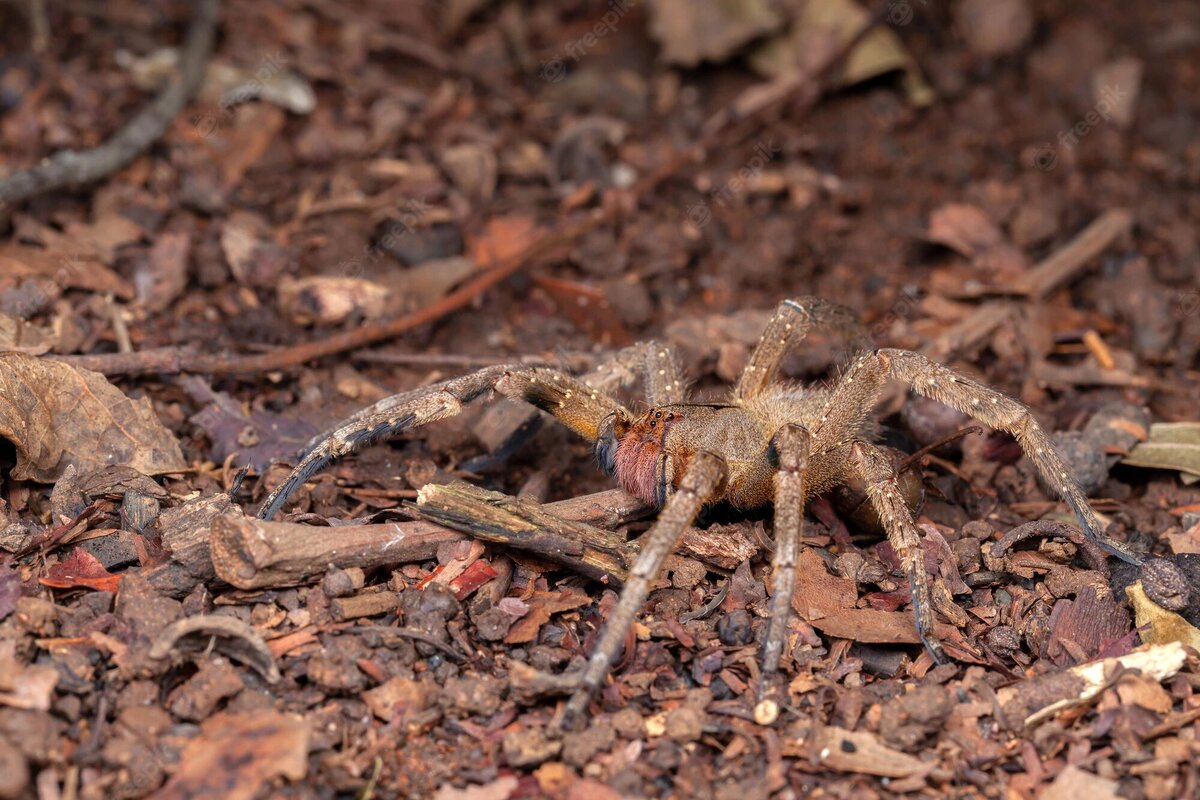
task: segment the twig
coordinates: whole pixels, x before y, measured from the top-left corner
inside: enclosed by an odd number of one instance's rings
[[[540,505],[465,484],[427,485],[420,490],[414,511],[426,519],[469,534],[474,538],[509,545],[535,554],[613,587],[622,586],[637,549],[619,536],[608,531],[551,513]]]
[[[76,187],[102,178],[125,166],[160,138],[202,82],[207,61],[212,48],[219,9],[219,0],[198,0],[195,4],[195,13],[182,53],[178,75],[159,95],[113,136],[99,147],[81,152],[66,150],[56,154],[35,167],[18,171],[0,180],[0,208],[17,204],[43,193],[66,187]]]
[[[1054,289],[1071,279],[1116,240],[1130,231],[1133,216],[1126,209],[1114,209],[1104,213],[1064,245],[1025,274],[1011,290],[1012,294],[1023,295],[1030,300],[1041,301]],[[967,351],[986,340],[994,331],[1011,318],[1015,311],[1015,306],[1011,301],[997,300],[980,305],[974,312],[922,348],[922,352],[938,360],[944,360],[953,354]]]
[[[216,577],[244,590],[296,585],[319,576],[332,567],[370,569],[433,558],[441,545],[466,538],[458,530],[475,529],[421,520],[382,524],[350,525],[331,528],[284,522],[269,522],[234,514],[225,514],[212,520],[209,555]],[[594,530],[593,524],[613,528],[650,512],[646,505],[617,489],[546,505],[543,514],[567,521],[563,524]],[[455,487],[462,493],[490,496],[488,491]],[[624,540],[605,531],[600,532],[614,543],[625,547]],[[563,539],[560,545],[571,550],[578,547],[573,541]],[[524,543],[503,540],[520,548]]]
[[[1112,209],[1101,215],[1067,243],[1037,265],[1017,282],[1016,291],[1036,301],[1042,300],[1053,290],[1073,277],[1116,240],[1128,233],[1132,226],[1132,214],[1126,209]]]
[[[439,319],[470,304],[477,297],[509,277],[570,244],[592,229],[614,220],[622,209],[636,206],[638,201],[706,151],[742,138],[769,111],[781,106],[795,94],[808,88],[797,114],[804,113],[814,105],[819,93],[814,87],[832,71],[880,20],[878,13],[855,35],[812,72],[792,75],[769,97],[756,103],[743,114],[727,114],[714,118],[698,145],[678,149],[658,168],[644,176],[627,191],[631,203],[612,202],[574,222],[558,224],[549,231],[540,235],[518,252],[489,266],[485,271],[432,305],[401,317],[369,324],[333,336],[259,355],[232,357],[225,355],[181,355],[177,361],[158,364],[163,372],[190,372],[217,375],[256,374],[283,369],[383,341]],[[107,356],[90,356],[89,368],[108,375]],[[74,364],[80,363],[73,356],[61,359]],[[128,368],[130,361],[112,361]]]

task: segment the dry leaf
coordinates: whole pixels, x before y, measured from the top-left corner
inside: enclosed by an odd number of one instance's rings
[[[51,252],[47,249],[15,244],[0,245],[0,274],[17,278],[49,278],[64,289],[80,289],[101,294],[111,293],[123,299],[131,299],[134,295],[133,286],[107,267],[94,255],[84,256]]]
[[[793,20],[789,32],[774,38],[757,48],[750,57],[751,66],[761,73],[773,78],[797,71],[808,72],[858,32],[870,17],[869,13],[852,0],[825,0],[799,4],[797,15]],[[921,108],[934,101],[934,90],[927,84],[916,63],[894,31],[886,26],[876,26],[847,56],[838,71],[838,86],[850,86],[898,70],[903,72],[905,93],[910,104]]]
[[[191,235],[185,232],[165,232],[160,234],[150,251],[147,263],[135,274],[135,286],[139,297],[149,312],[158,312],[166,309],[186,289],[188,277],[188,260],[191,249]]]
[[[148,476],[181,471],[187,468],[177,438],[159,422],[149,398],[131,400],[98,373],[18,353],[0,354],[0,435],[15,443],[18,461],[11,474],[14,479],[53,483],[71,463],[83,474],[117,465],[128,466]]]
[[[541,232],[533,217],[521,214],[512,214],[507,216],[491,218],[487,221],[483,234],[470,240],[468,250],[471,258],[479,269],[490,268],[507,259],[515,256],[524,250],[533,239]]]
[[[76,547],[68,557],[48,569],[47,575],[38,581],[43,585],[54,588],[87,588],[100,591],[117,591],[121,576],[111,574],[96,557],[87,551]]]
[[[214,391],[205,380],[197,376],[184,376],[180,383],[191,398],[204,407],[189,419],[207,434],[212,444],[211,459],[222,463],[229,455],[237,453],[239,465],[248,465],[256,469],[264,468],[276,459],[291,457],[305,445],[318,431],[314,426],[295,415],[280,415],[258,408],[252,408],[247,415],[241,404],[224,392]]]
[[[509,644],[516,644],[530,642],[536,638],[542,624],[548,621],[553,614],[587,605],[591,601],[584,592],[577,590],[555,592],[534,592],[532,596],[525,599],[530,611],[511,627],[504,641]]]
[[[973,258],[1004,241],[1004,235],[983,210],[974,205],[959,203],[948,203],[931,212],[927,235],[929,239],[951,249],[968,258]]]
[[[1121,464],[1156,469],[1179,470],[1184,478],[1200,475],[1200,423],[1194,422],[1155,423],[1150,426],[1149,441],[1137,443],[1122,460]]]
[[[0,352],[20,352],[32,355],[40,355],[49,351],[53,345],[53,336],[49,330],[32,324],[21,318],[0,312]]]
[[[723,0],[655,0],[649,7],[651,17],[648,31],[661,45],[661,56],[665,62],[693,68],[703,61],[723,61],[733,55],[743,46],[759,36],[778,30],[782,20],[766,0],[744,0],[734,3]]]
[[[1134,609],[1136,625],[1140,630],[1142,641],[1147,644],[1164,644],[1179,642],[1200,652],[1200,631],[1180,615],[1161,607],[1147,596],[1140,580],[1126,588],[1126,593]]]
[[[310,732],[308,723],[300,717],[281,713],[269,708],[243,713],[219,713],[202,723],[200,735],[189,741],[183,751],[178,769],[165,786],[151,796],[155,800],[188,800],[201,797],[220,797],[226,800],[251,800],[278,775],[296,781],[305,778]]]

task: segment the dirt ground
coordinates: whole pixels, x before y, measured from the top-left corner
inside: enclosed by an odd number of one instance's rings
[[[188,71],[209,1],[102,3],[2,4],[0,12],[0,341],[0,798],[559,798],[1200,797],[1200,507],[1196,353],[1200,350],[1200,5],[1182,0],[1145,3],[896,0],[876,7],[873,31],[846,55],[847,38],[871,16],[847,0],[293,1],[224,4],[199,91],[122,165],[58,188],[15,194],[16,172],[60,152],[98,147]],[[309,439],[375,400],[491,365],[523,360],[586,374],[615,349],[651,338],[674,346],[695,398],[713,401],[740,373],[772,310],[782,299],[812,295],[850,307],[879,345],[917,350],[1024,401],[1053,436],[1112,537],[1146,560],[1127,565],[1095,548],[1007,432],[971,430],[968,417],[892,386],[879,403],[880,433],[923,501],[917,517],[946,664],[937,665],[918,642],[905,574],[858,484],[810,502],[783,661],[784,710],[774,726],[756,725],[753,710],[772,582],[772,514],[711,508],[668,561],[582,731],[557,732],[561,676],[581,668],[614,604],[626,559],[654,518],[597,468],[591,445],[543,416],[484,398],[462,413],[343,459],[308,480],[271,523],[253,517]],[[446,512],[429,486],[461,482],[521,497],[607,543],[611,566]],[[817,331],[787,357],[782,372],[793,381],[836,379],[848,344]],[[644,411],[638,380],[620,395]]]

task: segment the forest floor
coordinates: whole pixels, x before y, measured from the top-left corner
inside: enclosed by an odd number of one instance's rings
[[[286,0],[224,5],[202,89],[140,156],[101,179],[0,208],[0,798],[369,797],[457,798],[812,797],[1165,798],[1200,796],[1200,501],[1196,355],[1200,348],[1200,5],[1180,0],[1146,3],[892,0],[859,50],[815,76],[866,16],[846,2],[611,0],[418,2]],[[771,513],[715,509],[669,560],[584,731],[557,733],[551,724],[563,700],[538,676],[580,668],[617,593],[563,563],[417,519],[421,487],[464,481],[636,538],[652,521],[597,468],[591,445],[556,424],[482,399],[460,414],[343,459],[309,480],[273,523],[252,517],[311,437],[383,397],[495,364],[524,360],[585,374],[616,348],[652,338],[675,347],[695,397],[712,400],[738,376],[775,305],[810,294],[852,308],[878,344],[923,352],[1024,401],[1059,442],[1114,539],[1151,559],[1140,569],[1097,554],[1006,433],[970,432],[914,460],[925,498],[917,517],[948,663],[936,666],[917,642],[908,588],[894,553],[850,490],[811,503],[783,663],[787,701],[777,724],[757,726],[752,711],[771,583]],[[104,142],[162,89],[198,3],[51,4],[41,39],[24,3],[0,7],[0,175]],[[893,386],[879,405],[880,440],[908,454],[962,430],[970,420]],[[847,348],[816,332],[783,363],[788,380],[834,380]]]

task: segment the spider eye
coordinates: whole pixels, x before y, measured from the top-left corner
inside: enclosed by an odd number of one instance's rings
[[[652,430],[656,425],[656,420],[652,419],[649,423],[649,426]]]

